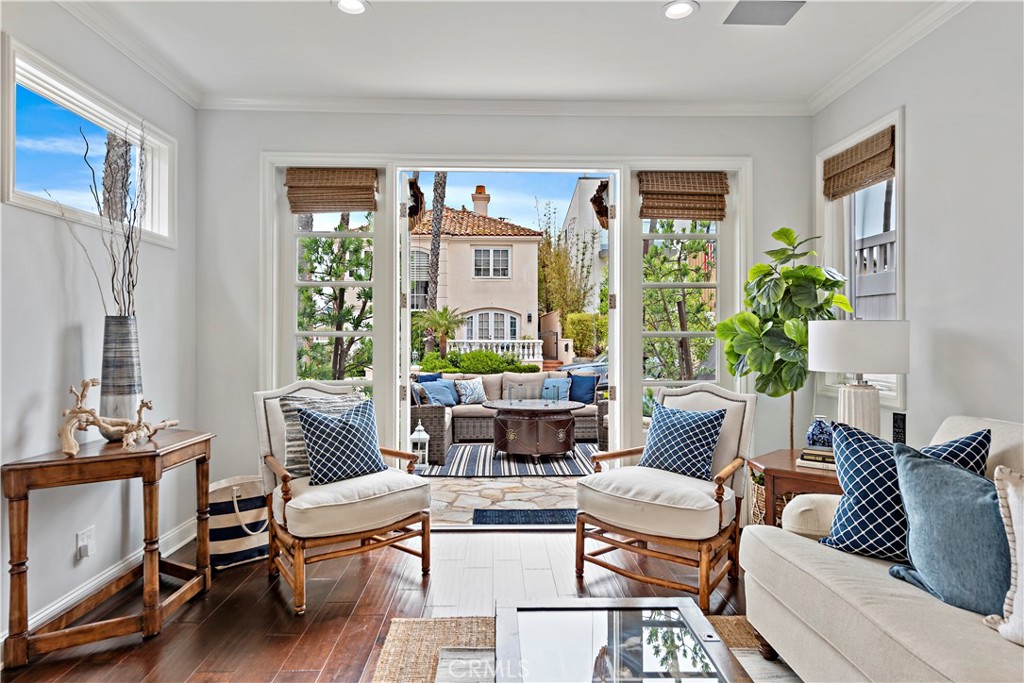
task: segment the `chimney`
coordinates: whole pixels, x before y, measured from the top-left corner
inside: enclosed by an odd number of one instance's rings
[[[472,197],[474,208],[474,212],[484,216],[488,216],[488,206],[490,198],[490,195],[486,193],[486,189],[484,185],[477,185],[474,193]]]

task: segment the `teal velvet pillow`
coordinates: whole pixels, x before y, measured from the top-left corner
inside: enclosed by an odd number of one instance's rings
[[[890,575],[906,581],[934,595],[945,603],[985,615],[1001,613],[1005,597],[1010,587],[1010,562],[1009,547],[994,484],[985,478],[958,466],[920,453],[902,444],[895,444],[895,458],[900,490],[908,522],[907,547],[912,567],[897,565],[890,568]]]

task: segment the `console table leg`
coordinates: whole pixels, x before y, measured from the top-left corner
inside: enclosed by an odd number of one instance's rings
[[[28,509],[27,492],[21,497],[8,499],[8,509],[10,556],[9,634],[4,643],[3,656],[5,666],[13,667],[22,666],[28,663],[27,567]]]
[[[196,572],[203,577],[203,594],[210,588],[212,580],[210,562],[209,533],[209,452],[206,456],[196,461],[197,528]]]
[[[154,636],[160,632],[162,624],[159,589],[159,480],[144,481],[143,488],[144,518],[143,600],[143,637]]]

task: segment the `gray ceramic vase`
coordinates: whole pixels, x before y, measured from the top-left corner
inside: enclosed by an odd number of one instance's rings
[[[101,416],[134,420],[143,392],[136,316],[107,316],[105,320],[99,412]],[[101,428],[101,435],[109,441],[120,441],[121,437]]]

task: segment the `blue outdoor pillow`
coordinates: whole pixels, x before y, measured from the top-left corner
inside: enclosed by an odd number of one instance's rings
[[[448,387],[440,381],[432,381],[421,384],[427,395],[430,404],[437,404],[450,407],[457,404]]]
[[[456,385],[455,380],[445,379],[438,379],[431,382],[431,383],[443,386],[449,391],[454,402],[451,405],[457,404],[461,402],[459,394]]]
[[[386,470],[378,443],[373,401],[369,399],[338,415],[328,415],[305,409],[298,410],[301,427],[309,457],[310,475],[310,485],[320,485]]]
[[[432,382],[438,380],[442,378],[442,373],[420,373],[418,376],[417,381],[421,383]]]
[[[575,375],[570,373],[569,378],[571,381],[569,393],[569,400],[587,404],[591,404],[595,402],[597,385],[600,379],[599,375]]]
[[[653,417],[639,466],[656,468],[708,481],[712,479],[712,460],[726,413],[725,409],[706,411],[690,411],[668,408],[655,402]]]
[[[846,552],[900,562],[907,562],[907,522],[899,487],[893,443],[844,424],[836,424],[833,433],[833,447],[839,480],[843,493],[828,537],[821,539],[821,543]],[[991,430],[983,430],[948,442],[919,449],[923,455],[942,460],[979,474],[984,474],[991,438]]]
[[[549,378],[544,380],[541,399],[557,401],[569,401],[571,380],[567,378]]]
[[[1010,550],[994,483],[971,471],[919,453],[911,448],[898,444],[894,448],[900,490],[908,522],[907,544],[912,567],[897,565],[890,568],[890,574],[923,589],[948,604],[984,615],[1002,613],[1004,600],[1011,583]]]

